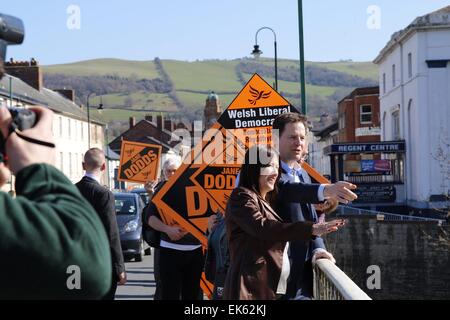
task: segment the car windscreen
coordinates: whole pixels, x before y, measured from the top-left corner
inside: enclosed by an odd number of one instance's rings
[[[115,204],[116,214],[119,215],[135,215],[137,212],[136,204],[135,199],[134,197],[121,197],[116,195],[115,198]]]
[[[131,193],[135,193],[138,194],[144,203],[144,205],[147,205],[150,199],[148,193],[143,189],[134,189],[136,190],[132,190]]]
[[[149,200],[149,197],[147,192],[142,192],[144,193],[138,193],[145,205],[148,204]]]

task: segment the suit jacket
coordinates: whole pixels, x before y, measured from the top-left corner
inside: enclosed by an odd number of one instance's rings
[[[289,222],[305,221],[318,222],[318,216],[315,208],[310,204],[319,202],[317,195],[320,184],[309,184],[294,182],[287,172],[281,169],[281,176],[278,184],[279,192],[276,204],[276,210],[284,221]],[[286,296],[287,299],[294,298],[300,289],[303,296],[312,296],[313,292],[313,273],[311,261],[313,251],[318,248],[326,249],[322,237],[313,237],[312,241],[290,241],[289,255],[291,263],[291,268]]]
[[[254,192],[245,188],[240,187],[233,190],[228,201],[225,215],[227,235],[229,243],[230,264],[225,283],[223,298],[229,300],[272,300],[276,298],[276,290],[280,279],[284,249],[287,241],[295,239],[306,241],[312,237],[312,222],[306,222],[284,223],[267,202]]]
[[[125,268],[118,227],[116,217],[114,196],[112,192],[99,184],[96,180],[85,176],[76,185],[81,193],[93,207],[102,221],[104,227],[109,240],[110,249],[111,253],[113,274],[118,278],[121,273],[125,271]]]

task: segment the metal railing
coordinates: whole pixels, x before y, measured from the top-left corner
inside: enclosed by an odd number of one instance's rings
[[[345,206],[340,205],[338,211],[337,216],[341,215],[350,216],[354,215],[357,216],[372,216],[377,218],[377,220],[384,221],[418,221],[435,222],[439,225],[448,225],[448,222],[446,220],[433,218],[422,217],[412,216],[397,214],[382,212]]]
[[[316,261],[314,269],[314,297],[318,300],[372,300],[369,296],[350,279],[344,272],[328,259],[320,259]]]

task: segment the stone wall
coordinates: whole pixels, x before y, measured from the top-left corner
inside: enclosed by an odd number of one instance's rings
[[[353,216],[348,218],[348,224],[340,231],[326,236],[327,247],[329,251],[333,253],[337,261],[337,265],[362,289],[373,299],[450,299],[450,229],[446,227],[440,227],[434,222],[379,221],[371,217],[357,217]],[[367,268],[372,265],[380,266],[381,276],[381,289],[368,289],[367,280],[374,272],[367,273]]]

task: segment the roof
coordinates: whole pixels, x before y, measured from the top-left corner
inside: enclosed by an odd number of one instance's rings
[[[163,129],[158,129],[157,125],[153,122],[146,120],[141,120],[134,126],[123,133],[115,139],[109,144],[112,150],[120,154],[120,150],[123,139],[130,141],[146,143],[155,144],[160,144],[163,148],[163,152],[167,152],[169,150],[174,146],[180,143],[182,141],[171,132],[167,130]],[[151,131],[150,132],[151,128],[158,130],[158,134],[159,138],[154,136],[149,135]],[[149,132],[148,134],[145,133]]]
[[[108,146],[107,145],[107,150],[105,155],[108,160],[116,160],[120,161],[120,155],[115,152]]]
[[[320,130],[321,131],[314,132],[314,136],[323,138],[324,137],[328,135],[332,132],[338,130],[338,122],[336,122],[332,124]]]
[[[422,16],[417,17],[416,19],[405,28],[401,30],[394,33],[389,41],[374,60],[374,64],[379,64],[390,51],[393,50],[396,45],[404,39],[413,33],[420,30],[435,29],[450,28],[450,5],[440,9],[427,14]]]
[[[357,96],[370,95],[379,94],[379,86],[375,86],[371,87],[363,87],[354,89],[353,91],[343,98],[338,102],[338,105],[345,100],[350,99],[351,99]]]
[[[63,114],[80,120],[87,121],[87,114],[85,110],[59,93],[46,88],[44,88],[40,91],[37,90],[18,78],[10,75],[5,75],[0,81],[0,95],[9,98],[10,96],[10,81],[12,81],[12,98],[33,105],[39,105],[47,107],[55,112]],[[95,115],[90,115],[91,121],[98,124],[104,125],[105,123],[100,120]]]

